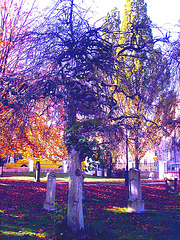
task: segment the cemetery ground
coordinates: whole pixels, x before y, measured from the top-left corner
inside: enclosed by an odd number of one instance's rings
[[[85,230],[79,233],[74,237],[64,223],[66,220],[66,211],[68,186],[66,174],[57,175],[56,192],[56,202],[59,209],[55,212],[48,212],[43,209],[43,204],[46,198],[46,185],[45,174],[41,176],[41,182],[38,183],[33,180],[33,173],[28,173],[24,176],[20,176],[21,174],[4,173],[4,177],[0,178],[0,239],[65,239],[70,240],[87,239],[100,240],[119,239],[130,240],[134,239],[141,240],[152,240],[157,239],[176,240],[180,239],[180,197],[178,193],[167,193],[166,188],[164,183],[157,181],[142,181],[142,194],[145,205],[146,212],[142,213],[127,213],[128,193],[128,189],[121,180],[110,179],[92,178],[85,178],[84,189],[86,198],[83,204],[85,225]]]

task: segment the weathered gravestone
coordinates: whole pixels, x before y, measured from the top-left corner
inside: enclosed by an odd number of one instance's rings
[[[56,177],[55,173],[52,172],[47,174],[47,184],[46,201],[44,203],[44,209],[46,209],[48,211],[55,211],[56,209],[55,200],[56,184]]]
[[[4,159],[0,158],[0,177],[4,176],[3,175],[3,160]]]
[[[36,182],[40,182],[40,162],[38,161],[36,162],[35,171],[35,180]]]
[[[166,184],[166,190],[167,192],[176,193],[177,191],[177,180],[179,179],[175,178],[174,180],[172,179],[167,179],[165,180]]]
[[[144,201],[142,199],[141,185],[140,176],[140,171],[136,169],[132,168],[129,172],[129,192],[128,207],[128,211],[131,212],[143,212],[145,211],[144,206]]]

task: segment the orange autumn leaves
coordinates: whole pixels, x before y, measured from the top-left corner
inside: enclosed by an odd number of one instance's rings
[[[58,156],[57,160],[64,159],[68,157],[66,148],[63,139],[63,130],[64,126],[62,117],[63,115],[63,108],[61,104],[59,105],[51,104],[50,99],[48,100],[43,100],[37,104],[34,112],[31,112],[31,117],[29,121],[30,125],[29,131],[27,132],[25,137],[28,144],[31,148],[35,157],[39,157],[43,155],[47,158],[49,158],[53,161],[52,156]]]
[[[1,138],[0,147],[1,157],[5,158],[9,155],[18,154],[16,153],[22,154],[26,158],[38,158],[42,156],[52,160],[52,156],[56,156],[55,161],[65,159],[68,157],[66,148],[63,139],[63,132],[64,124],[62,119],[63,109],[62,104],[53,105],[50,100],[42,100],[41,102],[37,103],[32,107],[30,112],[22,110],[17,113],[7,107],[1,107],[0,116],[0,140]]]
[[[0,3],[0,79],[0,157],[5,158],[10,155],[22,154],[26,158],[30,158],[39,157],[43,155],[47,158],[51,158],[52,155],[56,156],[60,159],[67,158],[67,152],[63,140],[63,131],[64,125],[62,121],[63,110],[62,103],[59,103],[52,105],[50,99],[42,100],[38,102],[32,101],[28,103],[23,99],[24,95],[24,90],[22,87],[25,76],[17,73],[22,68],[23,70],[23,62],[19,61],[18,54],[21,50],[21,55],[27,49],[22,49],[22,43],[23,43],[26,31],[30,28],[36,15],[34,11],[35,10],[33,4],[27,11],[28,5],[25,5],[25,1],[17,0],[2,0]]]

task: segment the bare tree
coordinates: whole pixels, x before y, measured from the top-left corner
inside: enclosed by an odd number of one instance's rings
[[[24,71],[25,84],[29,87],[23,89],[26,93],[25,100],[28,101],[35,100],[49,96],[56,101],[63,100],[66,109],[67,123],[67,128],[70,130],[76,123],[78,115],[84,115],[88,117],[94,118],[103,114],[103,110],[102,106],[106,97],[103,91],[103,76],[99,75],[99,71],[103,72],[111,75],[114,64],[112,44],[102,39],[100,30],[94,27],[90,27],[88,23],[85,19],[86,12],[84,12],[75,5],[73,0],[62,1],[56,6],[45,20],[31,36],[31,43],[27,43],[28,54],[27,57],[27,63],[29,63],[29,68],[33,71]],[[83,212],[82,207],[82,186],[83,178],[81,168],[80,154],[83,152],[78,151],[75,144],[67,145],[69,157],[69,181],[67,222],[69,227],[75,232],[84,228]],[[78,136],[73,136],[73,131],[69,131],[66,138],[73,139],[74,143],[78,142]],[[28,78],[31,74],[32,78]]]

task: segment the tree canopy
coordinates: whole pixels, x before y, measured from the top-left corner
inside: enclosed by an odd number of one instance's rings
[[[152,30],[152,25],[147,13],[147,4],[143,1],[134,1],[126,0],[123,18],[120,29],[117,25],[115,30],[113,27],[111,33],[111,18],[108,26],[107,16],[104,26],[109,30],[110,34],[106,34],[106,38],[115,43],[115,36],[119,31],[119,37],[117,42],[116,38],[116,65],[114,74],[112,78],[107,78],[107,81],[112,83],[117,87],[111,89],[110,92],[117,103],[116,107],[109,110],[109,118],[114,122],[129,132],[130,150],[131,153],[134,158],[137,169],[139,166],[139,161],[144,155],[147,150],[158,144],[163,135],[163,130],[165,130],[167,123],[167,118],[170,119],[174,113],[175,95],[171,88],[170,67],[168,60],[164,55],[160,48],[155,45],[157,40],[153,37]],[[111,16],[115,16],[114,9]],[[126,51],[121,52],[122,48]]]
[[[162,126],[168,110],[171,114],[172,101],[168,101],[174,95],[169,89],[170,84],[168,63],[161,50],[155,47],[155,40],[152,35],[150,18],[148,18],[146,5],[143,0],[127,0],[124,17],[121,27],[118,11],[114,10],[107,17],[103,28],[90,25],[86,17],[88,12],[76,5],[74,0],[61,0],[46,15],[43,21],[38,21],[33,25],[31,21],[26,25],[29,14],[19,14],[20,10],[14,3],[16,17],[12,21],[14,25],[9,25],[6,32],[1,26],[4,40],[1,36],[2,49],[0,70],[1,80],[0,86],[2,119],[4,121],[4,114],[6,115],[3,129],[6,124],[16,132],[15,136],[25,136],[29,145],[33,146],[37,142],[42,154],[49,143],[56,145],[61,144],[62,119],[66,119],[67,134],[65,139],[69,158],[68,222],[69,227],[75,232],[84,228],[82,205],[82,186],[83,178],[81,169],[82,146],[86,152],[88,141],[93,137],[98,138],[103,137],[109,141],[116,137],[120,139],[123,134],[122,128],[128,129],[134,142],[134,154],[137,168],[139,167],[140,139],[143,135],[141,143],[147,146],[146,141],[148,134],[153,141],[159,132],[154,129]],[[7,11],[4,20],[9,18],[9,10],[1,6],[1,12]],[[31,135],[34,131],[38,135],[32,140]],[[49,130],[52,137],[48,139],[46,134]],[[14,23],[22,16],[19,25]],[[92,148],[96,148],[92,140]],[[99,131],[102,135],[95,135]],[[55,138],[61,139],[58,143]],[[17,31],[11,31],[11,27]],[[39,135],[40,126],[42,130]]]

